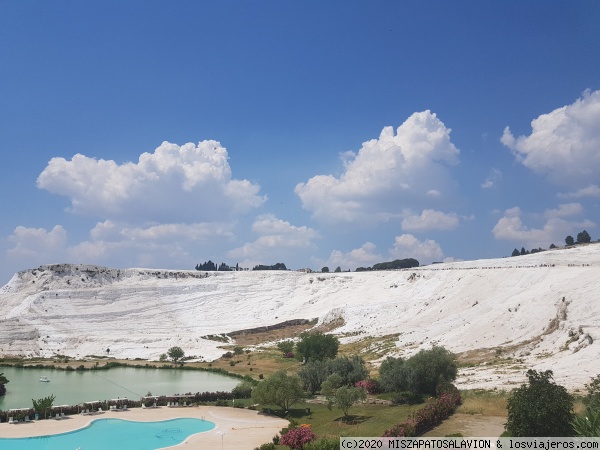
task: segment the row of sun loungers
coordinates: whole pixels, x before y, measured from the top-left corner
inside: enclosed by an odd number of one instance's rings
[[[21,422],[18,420],[14,420],[14,418],[13,417],[9,417],[8,422],[10,424],[17,424]],[[25,416],[24,420],[23,418],[23,423],[28,423],[32,422],[29,417],[30,416]]]
[[[110,405],[109,410],[112,411],[128,411],[128,407],[125,404],[120,407],[117,405]]]
[[[142,402],[142,409],[154,408],[158,408],[158,406],[156,402],[154,403],[152,404],[154,405],[149,406],[145,406],[144,402],[143,404]]]
[[[98,408],[98,410],[96,411],[86,409],[81,412],[81,415],[90,415],[101,414],[105,412],[101,409],[103,408]],[[58,414],[57,415],[58,417]],[[64,417],[64,414],[63,415]]]
[[[167,407],[183,407],[192,406],[191,401],[189,405],[188,406],[187,402],[183,402],[180,406],[179,402],[168,402],[167,405]]]

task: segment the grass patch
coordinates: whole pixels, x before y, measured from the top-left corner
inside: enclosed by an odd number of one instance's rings
[[[300,403],[295,405],[293,409],[289,410],[286,419],[291,419],[300,424],[310,424],[312,431],[319,437],[362,436],[382,436],[385,431],[394,425],[407,419],[425,405],[405,406],[394,406],[375,404],[361,404],[353,406],[350,410],[349,420],[344,420],[343,413],[340,409],[334,408],[330,411],[326,405],[309,403]],[[279,412],[275,406],[275,412]]]
[[[510,395],[508,392],[500,391],[474,390],[465,390],[461,392],[462,403],[455,412],[465,414],[476,414],[486,416],[507,416],[507,401]]]

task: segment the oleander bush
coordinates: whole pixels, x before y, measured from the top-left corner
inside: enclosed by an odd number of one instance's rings
[[[296,428],[290,429],[286,434],[282,435],[280,442],[282,446],[283,445],[287,446],[291,449],[303,449],[305,445],[312,441],[316,440],[316,436],[310,428],[310,425],[304,424]]]
[[[459,404],[461,400],[459,391],[455,389],[441,393],[434,402],[427,405],[415,413],[413,417],[406,421],[396,425],[384,432],[384,437],[412,437],[419,436],[439,424],[451,415]]]

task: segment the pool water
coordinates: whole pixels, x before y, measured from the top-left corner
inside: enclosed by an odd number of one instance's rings
[[[26,438],[0,438],[0,449],[5,450],[105,450],[154,450],[177,445],[181,443],[191,435],[213,429],[216,425],[209,421],[198,419],[185,418],[156,422],[136,422],[119,419],[102,419],[96,420],[86,427],[67,433]]]

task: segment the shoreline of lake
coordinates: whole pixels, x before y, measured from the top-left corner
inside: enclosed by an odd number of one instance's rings
[[[78,369],[70,369],[41,364],[8,364],[3,361],[0,365],[0,370],[10,382],[6,384],[7,394],[0,398],[0,410],[22,408],[30,404],[32,398],[42,398],[52,395],[56,397],[55,404],[65,404],[76,405],[87,401],[113,399],[120,397],[127,397],[138,400],[147,395],[171,396],[186,393],[223,391],[229,392],[242,381],[243,377],[232,375],[220,369],[185,367],[174,367],[166,365],[150,365],[115,363],[108,367],[102,366]],[[41,377],[47,377],[50,382],[40,382]]]

